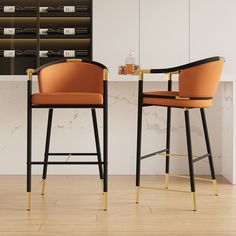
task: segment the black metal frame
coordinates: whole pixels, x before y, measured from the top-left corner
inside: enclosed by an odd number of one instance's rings
[[[48,165],[98,165],[100,179],[104,180],[103,181],[103,192],[106,194],[108,191],[108,82],[106,78],[104,78],[103,85],[103,105],[93,105],[95,104],[87,105],[33,105],[31,100],[32,96],[32,80],[28,78],[27,87],[27,193],[31,193],[31,187],[32,165],[43,165],[43,172],[42,177],[43,181],[46,180],[47,174],[47,169]],[[49,150],[50,144],[51,132],[53,113],[53,109],[61,109],[64,108],[70,108],[91,109],[95,140],[96,148],[96,153],[50,153]],[[32,110],[38,108],[45,108],[49,109],[48,118],[45,149],[44,161],[32,161]],[[74,156],[97,156],[97,161],[92,161],[88,162],[86,161],[80,162],[81,161],[72,162],[48,161],[49,156],[58,156],[69,155]],[[103,161],[102,159],[100,147],[99,136],[96,113],[95,108],[103,109]],[[99,63],[93,61],[81,60],[84,62],[93,64],[99,66],[104,70],[107,70],[105,66]],[[65,62],[65,60],[60,60],[53,63],[51,62],[47,64],[50,65],[58,63]],[[34,71],[34,73],[37,73],[46,66],[44,65]],[[30,210],[29,205],[27,210]]]

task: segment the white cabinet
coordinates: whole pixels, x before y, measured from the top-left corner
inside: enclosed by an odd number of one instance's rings
[[[190,50],[191,60],[195,60],[201,58],[217,55],[224,56],[226,59],[224,74],[235,74],[236,56],[236,12],[236,0],[190,0]]]
[[[128,55],[129,50],[133,50],[137,61],[139,60],[139,48],[138,44],[139,40],[139,0],[94,0],[93,3],[93,43],[93,59],[105,64],[109,69],[109,76],[111,80],[116,80],[118,76],[117,73],[118,69],[118,65],[124,64],[125,57]]]
[[[141,3],[140,8],[140,52],[141,66],[147,68],[156,68],[173,66],[181,64],[188,63],[189,59],[189,0],[140,0]]]

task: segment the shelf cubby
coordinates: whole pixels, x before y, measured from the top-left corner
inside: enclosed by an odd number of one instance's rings
[[[35,68],[50,61],[61,59],[64,57],[68,58],[75,57],[83,58],[92,60],[92,0],[2,0],[0,3],[0,61],[2,66],[0,72],[3,75],[16,75],[25,74],[26,69],[30,67]]]

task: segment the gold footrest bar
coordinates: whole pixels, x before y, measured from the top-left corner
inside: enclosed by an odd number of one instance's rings
[[[31,201],[31,192],[27,192],[27,211],[30,211]]]
[[[168,191],[173,192],[188,193],[192,193],[189,191],[183,190],[171,189],[167,188],[169,189],[158,187],[152,187],[144,186],[140,186],[140,189],[148,189],[153,190]]]
[[[45,193],[45,191],[46,179],[44,179],[42,180],[41,191],[41,195],[44,195]]]
[[[189,176],[181,175],[170,173],[169,172],[169,176],[174,177],[181,178],[185,178],[189,179],[190,177]],[[214,180],[212,179],[207,179],[198,177],[194,177],[195,180],[206,181],[210,182],[214,182]]]
[[[108,199],[108,193],[107,192],[103,192],[104,208],[104,211],[107,211]]]

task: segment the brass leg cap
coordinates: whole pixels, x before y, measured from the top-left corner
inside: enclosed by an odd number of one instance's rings
[[[41,195],[44,195],[45,193],[46,179],[44,179],[43,178],[42,183],[41,187],[42,185],[41,190]]]
[[[215,180],[213,180],[213,185],[215,192],[215,196],[218,196],[218,188],[217,181]]]
[[[30,211],[31,199],[31,192],[27,192],[27,211]]]
[[[103,192],[104,204],[104,211],[107,211],[108,199],[108,193],[107,192]]]
[[[169,179],[169,173],[166,173],[165,176],[165,189],[168,189]]]
[[[140,196],[140,187],[138,186],[136,186],[136,204],[139,204]]]
[[[198,210],[196,208],[196,196],[195,192],[191,192],[192,196],[193,207],[193,211],[194,211]]]

